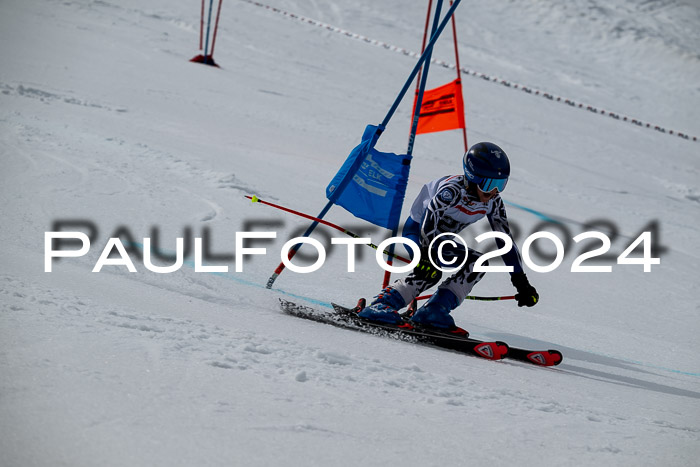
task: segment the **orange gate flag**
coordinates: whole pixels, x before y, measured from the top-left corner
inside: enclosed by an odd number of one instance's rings
[[[421,134],[426,133],[465,128],[464,106],[462,97],[461,80],[458,79],[454,81],[434,89],[425,91],[422,102],[416,134]]]

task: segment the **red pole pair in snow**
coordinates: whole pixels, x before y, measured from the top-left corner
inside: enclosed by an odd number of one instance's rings
[[[189,61],[218,67],[213,58],[214,49],[215,45],[222,3],[223,0],[219,0],[213,34],[211,44],[211,51],[208,50],[209,42],[209,37],[213,4],[213,0],[210,0],[209,5],[209,11],[206,32],[206,40],[204,37],[204,26],[205,4],[205,0],[202,0],[201,7],[199,46],[199,50],[202,51],[204,45],[204,53],[196,56]]]

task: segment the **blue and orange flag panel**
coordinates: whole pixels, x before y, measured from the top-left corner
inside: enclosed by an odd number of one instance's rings
[[[420,134],[465,128],[464,106],[462,94],[461,82],[459,79],[434,89],[424,91],[416,134]]]
[[[393,229],[399,224],[401,211],[409,176],[411,156],[380,152],[373,147],[379,137],[379,127],[368,124],[363,135],[361,144],[355,147],[326,189],[327,198],[334,203],[346,209],[357,217],[386,228]]]

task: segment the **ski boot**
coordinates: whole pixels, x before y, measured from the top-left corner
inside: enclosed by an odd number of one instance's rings
[[[418,328],[423,329],[427,331],[454,336],[465,337],[469,335],[467,331],[455,325],[455,322],[450,313],[459,303],[457,297],[450,290],[439,288],[425,304],[416,311],[410,319],[410,322]]]
[[[404,300],[398,291],[388,286],[374,298],[370,305],[358,313],[358,317],[371,321],[388,324],[395,324],[399,325],[403,323],[403,319],[397,311],[406,305]]]

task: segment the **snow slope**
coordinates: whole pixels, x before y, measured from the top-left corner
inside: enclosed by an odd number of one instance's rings
[[[7,0],[0,5],[0,155],[2,162],[0,244],[0,465],[455,465],[491,462],[521,465],[694,465],[700,452],[700,378],[697,279],[700,170],[698,143],[587,112],[480,79],[463,78],[469,141],[493,140],[509,153],[514,172],[504,197],[521,242],[548,216],[564,222],[551,230],[564,240],[589,229],[585,223],[601,219],[620,233],[612,242],[612,273],[571,273],[569,267],[582,248],[571,241],[563,264],[552,273],[528,273],[543,298],[538,306],[523,311],[510,302],[463,304],[453,316],[474,335],[524,346],[561,349],[565,362],[548,370],[506,361],[492,362],[318,325],[282,315],[276,301],[283,296],[321,308],[332,300],[347,303],[376,293],[383,275],[368,248],[354,273],[347,273],[344,252],[334,249],[321,271],[311,274],[282,273],[272,292],[264,288],[284,242],[307,226],[306,221],[244,200],[249,194],[315,215],[325,205],[324,189],[368,124],[381,121],[416,60],[240,0],[224,2],[215,56],[221,70],[187,62],[198,50],[199,2],[80,0]],[[698,136],[700,10],[693,2],[583,1],[566,2],[465,2],[457,11],[462,66]],[[118,265],[91,272],[111,235],[139,244],[157,232],[163,250],[174,251],[176,236],[209,236],[213,254],[234,256],[236,231],[274,230],[278,238],[263,244],[268,254],[247,260],[239,274],[231,257],[216,264],[229,266],[228,273],[196,273],[191,258],[175,274],[150,273],[132,250],[136,274]],[[406,49],[419,50],[425,2],[271,0],[269,5]],[[425,181],[460,170],[461,138],[457,132],[418,136],[407,198],[412,199]],[[52,273],[44,273],[44,235],[57,221],[78,221],[98,229],[89,254],[81,258],[54,260]],[[614,265],[614,260],[652,220],[659,225],[662,263],[645,274],[640,266]],[[408,99],[399,109],[377,146],[383,151],[404,151],[410,114]],[[381,240],[386,234],[334,207],[326,219]],[[506,295],[513,291],[506,276],[493,273],[473,291],[478,295]],[[430,87],[453,80],[454,70],[431,67]],[[436,49],[435,57],[453,62],[448,33]]]

